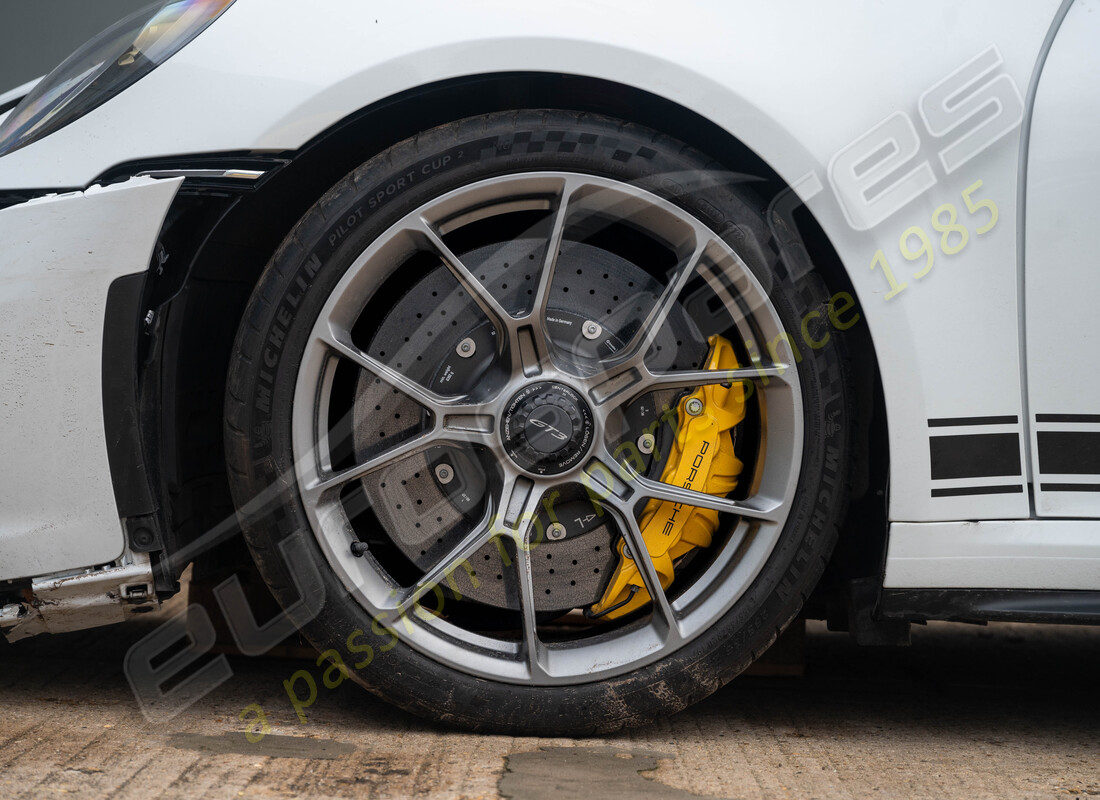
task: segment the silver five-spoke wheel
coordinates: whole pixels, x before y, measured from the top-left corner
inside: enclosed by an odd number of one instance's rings
[[[325,602],[299,626],[329,660],[340,657],[349,676],[406,709],[469,726],[510,731],[574,732],[612,729],[667,713],[716,689],[771,643],[816,582],[831,549],[845,502],[848,405],[840,361],[841,336],[822,333],[830,296],[816,272],[784,267],[758,198],[700,154],[643,128],[564,111],[471,119],[422,134],[370,160],[324,197],[293,231],[259,283],[241,326],[227,400],[227,450],[234,493],[260,572],[284,607],[298,602],[304,573],[320,576]]]

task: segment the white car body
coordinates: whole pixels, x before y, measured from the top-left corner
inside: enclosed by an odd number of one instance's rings
[[[97,186],[98,178],[122,163],[212,153],[291,154],[341,121],[413,89],[463,77],[520,73],[561,73],[626,85],[679,105],[738,139],[792,187],[821,226],[847,271],[876,350],[888,422],[890,527],[883,586],[894,589],[1100,590],[1100,478],[1087,444],[1100,443],[1100,370],[1088,368],[1100,346],[1093,305],[1100,281],[1093,263],[1099,250],[1100,109],[1100,2],[1093,0],[896,4],[688,2],[675,5],[563,0],[551,10],[492,0],[471,3],[238,0],[212,26],[145,78],[71,124],[0,159],[0,194],[34,190],[38,197],[0,209],[0,555],[0,581],[28,580],[45,593],[63,577],[114,564],[114,585],[151,583],[146,558],[129,550],[112,489],[102,403],[107,290],[116,277],[147,272],[159,231],[186,175],[152,175]],[[858,201],[859,185],[883,163],[905,179],[911,199],[888,208]],[[966,247],[944,256],[932,220],[949,203],[969,232]],[[936,246],[933,266],[918,279],[925,257],[908,262],[898,244],[910,226],[921,226]],[[875,142],[885,143],[885,161],[870,167],[851,160]],[[878,250],[905,288],[889,299]],[[90,623],[83,618],[44,624],[51,631]],[[997,204],[996,224],[979,235],[992,216],[983,199]],[[971,88],[943,97],[944,81]]]

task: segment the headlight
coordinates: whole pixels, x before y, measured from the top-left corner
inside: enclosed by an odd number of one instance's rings
[[[72,122],[135,83],[184,46],[216,19],[235,0],[162,0],[121,21],[87,43],[42,80],[35,88],[9,115],[0,129],[0,156],[24,146]]]

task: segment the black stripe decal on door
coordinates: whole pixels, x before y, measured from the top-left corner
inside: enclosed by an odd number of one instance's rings
[[[992,494],[1017,494],[1023,492],[1023,486],[1018,485],[1001,485],[951,488],[935,488],[931,490],[931,497],[949,497],[983,495]]]
[[[1015,433],[998,433],[994,434],[971,434],[955,436],[930,436],[931,480],[1009,476],[1021,476],[1019,435]]]
[[[1040,472],[1049,475],[1063,474],[1082,475],[1093,475],[1100,474],[1100,432],[1038,431],[1037,437]]]
[[[1018,424],[1018,417],[1013,415],[1006,415],[1004,416],[966,417],[952,418],[945,418],[929,419],[928,422],[929,427],[945,427],[968,426],[1014,424]]]

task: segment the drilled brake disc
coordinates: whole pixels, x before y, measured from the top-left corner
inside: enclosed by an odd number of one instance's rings
[[[370,340],[368,352],[441,395],[473,395],[492,382],[496,332],[448,270],[440,266],[429,270],[395,301]],[[439,447],[364,478],[362,486],[381,528],[403,555],[422,572],[438,562],[481,517],[495,476],[490,457],[473,451]],[[547,329],[556,347],[586,365],[618,350],[630,338],[656,300],[661,284],[633,262],[597,247],[572,242],[563,245],[548,304]],[[617,559],[613,544],[619,532],[578,486],[575,492],[546,503],[535,530],[545,534],[533,552],[536,610],[545,612],[589,606],[599,600]],[[418,404],[364,372],[357,385],[353,412],[355,457],[360,462],[417,434],[426,421]],[[529,307],[545,248],[545,239],[522,239],[479,248],[459,255],[505,308],[519,311]],[[508,548],[499,541],[487,545],[470,558],[470,569],[457,568],[446,592],[500,608],[519,609]],[[680,306],[674,308],[647,361],[655,369],[698,369],[708,345]],[[641,429],[654,416],[662,398],[643,398],[632,411]],[[552,518],[565,526],[564,538],[551,539],[545,535]],[[584,336],[584,322],[597,322],[599,334]]]

